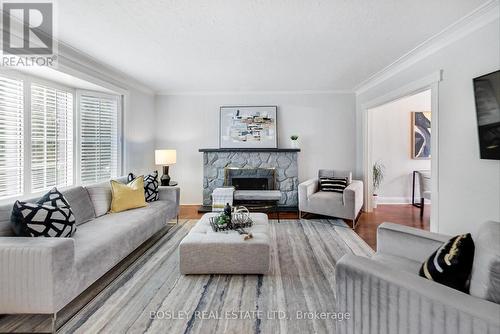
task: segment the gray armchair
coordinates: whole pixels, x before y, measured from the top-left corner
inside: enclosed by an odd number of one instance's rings
[[[299,198],[299,214],[302,218],[302,213],[311,213],[351,220],[354,229],[359,213],[363,205],[363,182],[358,180],[352,180],[351,172],[332,170],[320,170],[318,178],[309,180],[299,184],[298,190]],[[319,177],[347,177],[349,184],[342,193],[319,191]]]
[[[476,246],[471,281],[471,294],[467,294],[421,277],[418,274],[421,264],[441,245],[451,237],[394,224],[386,223],[379,226],[377,236],[377,251],[371,259],[347,254],[336,265],[336,292],[337,312],[349,312],[352,320],[337,322],[337,333],[441,333],[446,334],[469,333],[500,333],[500,275],[500,223],[488,222],[481,226],[478,236],[474,240]]]

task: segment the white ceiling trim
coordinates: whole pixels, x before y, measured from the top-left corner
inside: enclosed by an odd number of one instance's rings
[[[162,95],[173,96],[177,95],[182,96],[205,96],[228,95],[291,95],[295,94],[300,95],[317,95],[340,94],[352,94],[356,93],[352,90],[270,90],[268,91],[157,91],[155,95]]]
[[[112,67],[105,64],[83,52],[74,48],[66,43],[58,41],[58,61],[62,68],[66,67],[83,73],[99,80],[100,81],[108,82],[119,87],[126,89],[135,89],[147,94],[153,95],[155,90],[132,77]]]
[[[53,38],[57,45],[57,65],[53,68],[68,74],[73,75],[92,82],[96,84],[105,86],[110,89],[119,88],[119,90],[135,89],[148,94],[154,94],[154,90],[150,87],[130,76],[108,65],[104,64],[95,58],[63,42]],[[9,33],[22,40],[23,32],[13,28]],[[20,22],[13,27],[19,27],[24,24]],[[0,15],[4,14],[3,10],[0,10]],[[11,16],[11,20],[19,20]],[[78,72],[83,74],[78,76]]]
[[[499,0],[491,0],[461,19],[425,41],[392,63],[380,71],[376,73],[355,87],[355,94],[359,95],[378,85],[430,55],[442,49],[452,43],[466,36],[492,22],[500,17],[500,9]]]

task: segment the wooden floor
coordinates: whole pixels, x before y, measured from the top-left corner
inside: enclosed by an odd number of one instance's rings
[[[390,222],[427,230],[429,230],[429,225],[431,205],[426,205],[424,211],[424,216],[422,220],[420,217],[420,209],[411,205],[380,205],[371,213],[362,213],[359,219],[355,230],[364,241],[374,249],[376,249],[376,230],[379,225],[384,222]],[[203,215],[198,212],[199,205],[181,205],[179,217],[183,219],[197,219]],[[286,212],[280,214],[280,218],[285,219],[294,219],[298,218],[298,214],[294,212]],[[275,218],[275,214],[271,213],[269,215],[271,219]],[[310,215],[306,218],[318,218],[314,215]]]

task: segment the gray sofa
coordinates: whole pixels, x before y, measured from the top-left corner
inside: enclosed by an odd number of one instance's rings
[[[300,184],[298,188],[299,202],[299,213],[302,217],[302,212],[318,214],[328,216],[350,220],[354,228],[359,213],[363,205],[363,182],[358,180],[352,180],[352,172],[335,170],[320,170],[318,174],[318,178],[308,180]],[[319,177],[347,177],[349,183],[343,193],[319,191]]]
[[[109,181],[84,187],[80,186],[61,191],[71,205],[78,226],[76,233],[72,238],[34,238],[13,236],[9,222],[13,203],[0,206],[0,314],[55,314],[149,238],[165,226],[166,222],[178,216],[180,188],[174,187],[159,187],[159,201],[150,203],[145,207],[118,213],[108,213],[111,200],[111,190]]]
[[[474,236],[475,250],[470,286],[470,295],[418,276],[421,264],[438,248],[451,237],[394,224],[386,223],[379,226],[377,237],[377,252],[371,259],[352,255],[344,255],[336,265],[336,291],[338,312],[350,312],[352,320],[337,322],[337,333],[424,333],[457,334],[500,333],[500,275],[500,222],[487,222],[482,225],[477,236]]]

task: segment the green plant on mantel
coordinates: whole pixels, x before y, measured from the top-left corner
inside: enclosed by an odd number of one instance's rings
[[[384,179],[385,167],[383,164],[378,161],[373,165],[373,191],[375,195],[376,193]]]
[[[290,139],[294,141],[298,140],[299,136],[298,138],[298,135],[292,135],[291,134]]]

